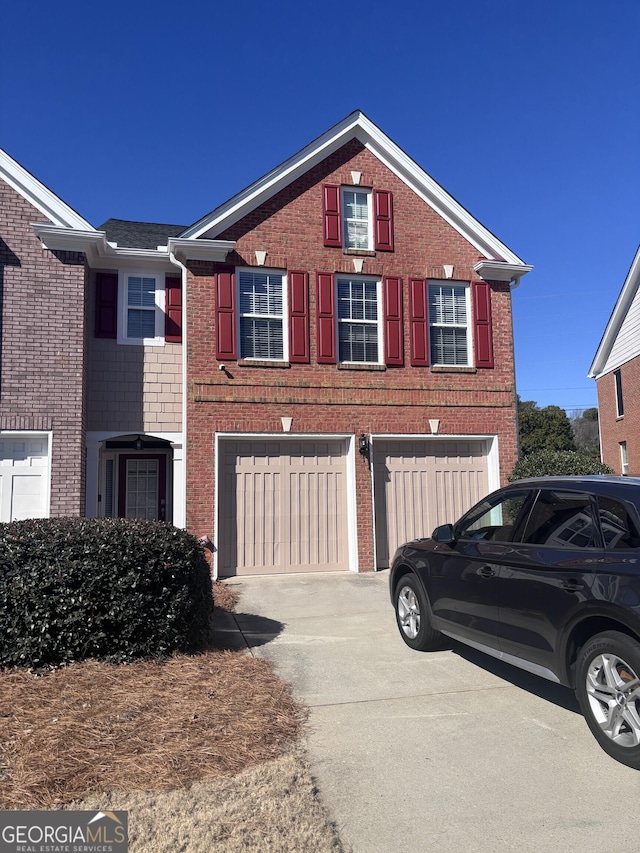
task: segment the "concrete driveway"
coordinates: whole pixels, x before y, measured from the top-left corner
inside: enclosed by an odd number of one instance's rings
[[[357,853],[472,853],[575,850],[582,853],[635,850],[640,832],[640,774],[613,761],[599,748],[580,715],[571,692],[460,646],[430,654],[411,651],[400,639],[387,593],[388,572],[376,574],[322,574],[244,578],[232,581],[241,594],[236,620],[254,654],[272,660],[279,675],[293,684],[295,694],[311,707],[309,751],[321,794],[346,843]]]

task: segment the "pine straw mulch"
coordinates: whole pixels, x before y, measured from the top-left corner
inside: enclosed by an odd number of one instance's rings
[[[57,809],[72,801],[110,790],[160,792],[187,788],[193,783],[231,774],[282,755],[300,735],[307,710],[293,699],[288,685],[273,674],[270,663],[242,652],[211,650],[199,656],[176,655],[164,662],[139,662],[121,666],[88,661],[46,673],[0,671],[0,809]],[[220,591],[215,600],[220,607]]]

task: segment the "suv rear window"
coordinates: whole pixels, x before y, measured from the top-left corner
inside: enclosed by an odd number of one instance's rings
[[[599,496],[598,501],[600,522],[606,549],[615,549],[636,548],[640,547],[640,536],[636,519],[636,513],[620,501],[614,498]]]
[[[545,545],[561,548],[589,548],[600,547],[598,528],[594,519],[592,502],[589,494],[542,489],[539,493],[528,519],[521,541],[528,544]]]

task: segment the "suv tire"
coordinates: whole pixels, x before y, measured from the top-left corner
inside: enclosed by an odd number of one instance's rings
[[[419,581],[413,574],[406,574],[400,580],[395,590],[394,602],[397,624],[404,642],[413,649],[423,651],[435,650],[442,648],[443,638],[440,633],[432,628],[429,616],[429,610],[425,594]]]
[[[640,643],[625,634],[613,630],[593,636],[580,651],[576,666],[576,695],[587,724],[602,748],[614,759],[635,769],[640,769]]]

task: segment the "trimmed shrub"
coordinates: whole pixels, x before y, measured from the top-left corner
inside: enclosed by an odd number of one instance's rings
[[[575,451],[538,451],[527,455],[518,461],[508,479],[511,483],[516,480],[532,477],[547,476],[610,474],[615,473],[608,466],[595,460],[589,454]]]
[[[123,519],[62,518],[29,520],[0,525],[0,666],[41,667],[92,658],[117,662],[163,657],[175,651],[195,651],[207,641],[213,606],[210,572],[198,540],[189,533],[163,523]]]

